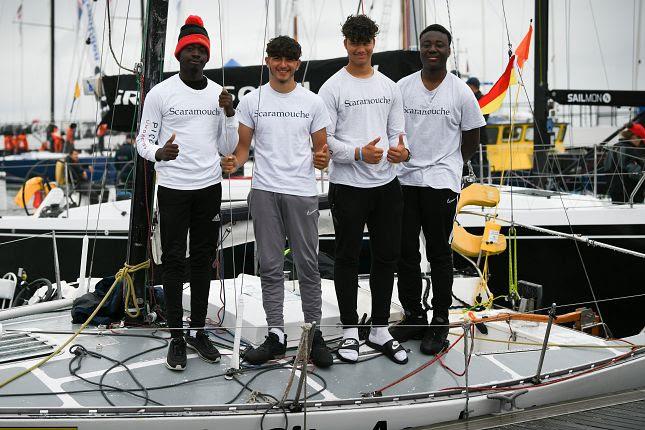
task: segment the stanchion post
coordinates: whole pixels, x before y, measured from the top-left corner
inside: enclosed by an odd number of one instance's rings
[[[532,379],[533,384],[539,384],[541,381],[541,372],[548,343],[549,338],[552,325],[555,318],[556,306],[554,302],[550,308],[549,315],[549,320],[548,320],[545,334],[542,347],[536,375]]]

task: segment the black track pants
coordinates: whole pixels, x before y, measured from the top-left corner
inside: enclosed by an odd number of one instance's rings
[[[388,325],[394,275],[399,255],[401,235],[401,220],[403,205],[400,183],[396,178],[389,183],[376,188],[361,188],[331,183],[329,190],[329,198],[335,230],[335,257],[334,280],[341,322],[346,327],[358,324],[357,303],[358,277],[358,268],[364,228],[367,224],[370,240],[371,261],[370,276],[370,284],[372,308],[372,324],[377,325]]]
[[[430,187],[402,186],[404,200],[401,255],[398,264],[398,286],[399,298],[405,310],[414,315],[423,315],[421,302],[422,284],[420,264],[421,258],[419,250],[419,236],[422,228],[426,241],[426,251],[431,270],[433,315],[447,319],[449,308],[452,302],[453,269],[452,252],[450,244],[458,196],[454,191],[447,189],[434,189]]]
[[[189,264],[190,268],[191,314],[191,327],[201,327],[205,324],[212,267],[216,252],[219,234],[219,216],[222,190],[220,183],[203,189],[193,190],[178,190],[159,186],[157,194],[159,207],[162,248],[162,273],[168,326],[173,329],[182,327],[183,310],[182,305],[182,295],[186,261],[187,234],[190,229],[190,250]],[[183,337],[182,330],[172,330],[172,337]]]

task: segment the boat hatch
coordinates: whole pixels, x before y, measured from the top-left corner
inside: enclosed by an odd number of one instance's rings
[[[0,336],[0,364],[5,363],[36,358],[48,355],[54,350],[55,346],[37,337],[27,333],[5,333]]]

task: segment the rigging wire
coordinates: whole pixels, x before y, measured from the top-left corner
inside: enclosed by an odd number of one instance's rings
[[[99,64],[99,68],[103,71],[103,66],[105,46],[106,25],[107,15],[104,15],[103,28],[101,46],[101,54]],[[87,235],[89,231],[89,218],[90,208],[88,204],[86,215],[85,224],[85,235]],[[95,121],[98,125],[99,122],[100,108],[100,102],[98,101],[96,102],[95,117]],[[90,179],[90,184],[92,183],[93,179],[93,172],[91,172]],[[92,168],[94,165],[94,160],[95,156],[93,153],[92,158]],[[92,189],[91,184],[89,188],[88,199]],[[95,143],[96,133],[94,133],[93,144]]]
[[[234,282],[235,294],[235,308],[236,326],[240,316],[238,315],[239,309],[239,302],[243,297],[248,244],[249,228],[251,213],[251,200],[247,197],[247,217],[245,227],[245,237],[244,241],[239,296]],[[263,42],[261,50],[261,55],[259,63],[260,74],[259,79],[257,111],[260,107],[263,83],[264,61],[264,51],[266,44],[268,30],[269,0],[265,0],[265,17]],[[256,163],[253,162],[251,173],[251,189],[248,193],[252,193],[253,180]],[[255,124],[254,135],[257,136],[257,132],[259,127],[260,117],[258,116]],[[233,240],[233,234],[231,229],[231,237],[232,251],[234,252],[235,243]],[[234,266],[233,274],[236,279],[236,269]],[[231,218],[231,228],[233,229],[234,222]]]
[[[508,285],[509,295],[513,304],[519,298],[518,287],[517,248],[517,233],[514,220],[514,206],[513,183],[509,178],[509,187],[511,224],[508,231],[509,235],[508,260]],[[509,109],[510,127],[508,137],[509,159],[510,171],[513,171],[513,141],[514,121],[517,113],[519,96],[520,92],[517,89],[515,100],[515,108],[513,108],[513,103],[509,103]],[[503,19],[506,31],[509,61],[515,61],[512,48],[505,9],[504,0],[501,0]],[[508,92],[509,100],[512,99],[512,85],[508,84]],[[512,69],[511,73],[515,73],[515,64],[512,64]],[[498,205],[495,209],[495,214],[497,214]],[[500,179],[503,181],[503,171]],[[488,261],[488,253],[485,260]]]
[[[576,240],[574,242],[582,268],[594,302],[598,301],[592,285],[591,280],[578,244]],[[575,234],[574,233],[570,218],[562,196],[560,193],[559,197],[571,234]],[[543,146],[546,146],[542,136],[535,122],[535,113],[529,99],[528,94],[526,94],[529,105],[529,107],[533,116],[535,129],[538,130],[538,136]],[[600,308],[596,302],[596,308],[596,309],[604,329],[607,335],[610,335],[609,329],[605,323]],[[508,33],[508,28],[506,16],[504,9],[504,0],[502,0],[502,5],[504,13],[504,20],[507,31],[507,37],[509,41],[509,53],[512,53],[510,41],[510,36]],[[525,92],[526,93],[526,89],[522,76],[521,69],[519,69],[518,74],[520,78],[520,83]],[[513,224],[513,214],[512,183],[510,183],[511,189],[511,221]],[[509,148],[510,146],[510,136],[509,138]],[[567,32],[567,41],[569,40]],[[568,41],[567,43],[567,50],[568,48]],[[512,155],[511,157],[511,164],[512,162]]]
[[[135,70],[125,67],[121,63],[117,58],[112,46],[112,42],[111,38],[112,30],[111,31],[112,24],[110,16],[110,1],[108,0],[106,3],[107,18],[109,35],[108,39],[109,49],[111,53],[114,60],[119,67],[119,68],[127,71],[133,74],[137,74]],[[125,23],[127,29],[127,23],[129,19],[130,0],[128,2],[128,12],[125,19],[126,25]],[[126,32],[124,29],[124,41],[125,39]],[[121,61],[123,54],[123,50],[121,53]]]
[[[449,24],[450,31],[451,35],[453,35],[451,42],[454,62],[454,66],[456,73],[457,77],[460,77],[459,69],[458,54],[455,44],[454,32],[452,24],[450,8],[449,0],[446,0],[446,4]]]
[[[592,1],[588,0],[590,10],[593,24],[595,33],[596,39],[600,53],[601,64],[602,64],[605,81],[607,89],[611,89],[610,88],[606,64],[602,47],[595,15]]]
[[[237,284],[234,242],[234,229],[231,182],[231,172],[228,175],[228,193],[230,222],[231,228],[227,236],[230,234],[232,243],[231,250],[233,273],[233,281],[234,291],[237,292]],[[224,246],[223,241],[225,237],[222,230],[222,223],[221,220],[219,224],[220,236],[219,252],[221,257],[220,261],[222,265],[220,276],[220,297],[222,301],[222,308],[225,314],[226,298],[225,285],[223,279],[225,275],[223,270],[224,266]],[[224,51],[223,53],[224,38],[222,22],[221,0],[217,0],[218,10],[218,16],[220,36],[220,53],[222,88],[226,92],[224,64]],[[227,119],[226,112],[222,112],[223,114],[222,123],[225,146],[228,151],[228,140]],[[218,312],[218,319],[219,317],[222,324],[224,316],[220,316]]]
[[[412,16],[414,17],[414,21],[413,23],[414,25],[415,43],[418,48],[419,45],[419,34],[417,24],[418,19],[417,18],[417,12],[415,6],[415,1],[411,0]]]
[[[96,222],[94,230],[94,236],[90,261],[89,269],[87,274],[87,278],[91,279],[93,268],[97,239],[99,232],[99,225],[104,193],[105,191],[108,175],[108,157],[104,157],[103,169],[104,173],[102,178],[96,217]],[[131,0],[128,0],[124,28],[120,57],[121,61],[123,57],[129,19]],[[119,73],[115,87],[115,99],[118,92],[119,82],[121,78],[121,74]],[[112,50],[111,43],[111,27],[109,24],[108,28],[108,39],[110,42],[110,50]],[[112,150],[111,133],[108,137],[108,151]],[[106,5],[108,22],[109,23],[109,1],[106,1]],[[110,126],[111,130],[113,127],[115,115],[112,115]],[[87,218],[87,223],[89,223],[89,207],[88,205]],[[120,62],[115,59],[118,66],[122,69]],[[91,180],[90,182],[90,196],[91,194]],[[135,112],[135,115],[138,111],[138,107]],[[148,222],[148,227],[150,226],[150,222]],[[93,156],[93,163],[95,158]],[[100,106],[100,102],[97,108]]]
[[[503,21],[505,25],[506,34],[507,38],[508,54],[509,58],[512,54],[512,44],[510,40],[510,34],[507,20],[505,10],[504,0],[501,0],[501,3],[503,15]]]
[[[321,6],[319,11],[317,14],[318,17],[314,31],[313,40],[311,44],[314,48],[305,64],[305,67],[301,81],[301,85],[305,86],[304,85],[305,81],[306,81],[306,77],[311,59],[314,55],[317,44],[316,45],[318,31],[322,16],[322,12],[324,8],[326,0],[320,2]]]
[[[604,321],[602,314],[598,305],[598,300],[594,291],[589,274],[577,241],[574,241],[577,253],[588,285],[601,322],[607,335],[611,335],[607,326]],[[538,137],[542,146],[547,147],[543,136],[535,120],[535,113],[524,83],[521,69],[519,69],[518,74],[521,86],[524,90],[533,119],[534,128],[537,132]],[[562,194],[560,192],[558,196],[560,200],[567,222],[571,234],[575,234],[571,222]]]

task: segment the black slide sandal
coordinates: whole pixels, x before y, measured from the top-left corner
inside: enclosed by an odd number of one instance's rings
[[[358,360],[354,361],[346,358],[342,356],[339,352],[340,349],[355,350],[358,355],[359,349],[359,340],[352,338],[346,338],[341,341],[336,352],[339,359],[344,362],[351,363],[357,363]]]
[[[371,342],[368,337],[366,341],[366,345],[375,350],[381,352],[385,356],[395,363],[403,365],[408,362],[408,357],[401,361],[395,358],[395,354],[400,351],[406,351],[400,343],[394,339],[389,340],[389,341],[382,345]],[[396,346],[394,345],[396,342]]]

